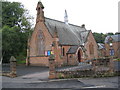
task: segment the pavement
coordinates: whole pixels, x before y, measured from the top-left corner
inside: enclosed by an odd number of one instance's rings
[[[35,66],[28,66],[30,67],[24,66],[17,66],[17,73],[18,77],[14,78],[7,77],[3,76],[1,76],[2,78],[2,87],[5,88],[70,88],[79,89],[83,88],[81,89],[88,88],[118,88],[119,78],[120,77],[116,77],[100,78],[81,78],[65,79],[48,79],[49,72],[49,68],[45,67]],[[5,71],[5,66],[4,69]],[[6,69],[7,71],[7,68]]]

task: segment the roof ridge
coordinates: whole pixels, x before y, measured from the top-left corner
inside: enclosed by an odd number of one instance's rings
[[[58,20],[46,17],[44,18],[49,19],[55,21],[62,23],[66,24],[62,21]],[[76,25],[69,23],[68,25],[76,26],[82,28],[81,26],[77,25]]]

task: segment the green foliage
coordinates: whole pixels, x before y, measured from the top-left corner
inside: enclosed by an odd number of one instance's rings
[[[110,35],[114,35],[114,33],[109,32],[111,33],[106,33],[106,34],[94,32],[93,35],[97,43],[104,43],[104,41],[106,37],[106,36]],[[117,32],[116,34],[118,34]]]
[[[118,59],[112,59],[115,61],[120,61],[120,58],[116,58]]]
[[[21,3],[15,2],[11,2],[13,3],[9,2],[5,1],[6,2],[2,2],[2,25],[3,25],[1,30],[0,31],[1,33],[2,31],[2,51],[3,59],[3,63],[9,62],[9,60],[11,56],[15,56],[17,60],[25,60],[26,55],[27,43],[28,38],[32,32],[31,26],[32,26],[30,22],[30,21],[32,18],[33,17],[29,16],[27,10],[25,10],[23,5]]]
[[[61,73],[59,73],[58,76],[59,79],[63,79],[64,77],[65,76]]]
[[[22,5],[19,3],[15,2],[11,3],[12,2],[8,2],[4,1],[6,2],[2,2],[2,20],[3,18],[2,23],[3,27],[5,25],[9,25],[7,26],[13,27],[15,25],[20,25],[19,22],[21,22],[21,18],[25,10],[23,9],[23,5]]]
[[[97,43],[104,43],[105,37],[108,36],[102,33],[98,33],[94,32],[93,35]]]
[[[17,60],[17,64],[25,64],[27,62],[24,60]]]
[[[120,32],[116,32],[115,35],[120,34]]]
[[[114,33],[110,32],[105,35],[114,35]]]

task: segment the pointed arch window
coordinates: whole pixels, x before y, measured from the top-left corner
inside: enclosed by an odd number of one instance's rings
[[[89,49],[91,55],[94,54],[94,45],[91,43],[90,42]]]
[[[45,43],[45,38],[43,33],[40,29],[38,32],[38,39],[37,43],[38,42],[37,46],[38,48],[37,49],[38,53],[37,51],[38,55],[44,55],[45,51],[45,45],[44,41]]]

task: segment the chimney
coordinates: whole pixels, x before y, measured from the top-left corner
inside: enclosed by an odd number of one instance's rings
[[[85,24],[82,24],[81,27],[84,28],[85,28]]]

